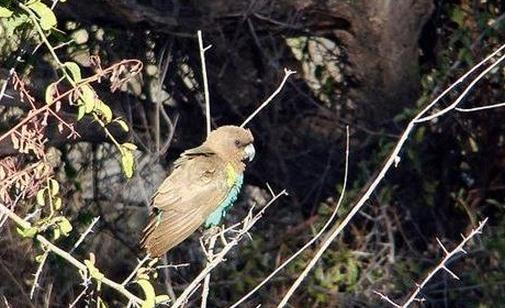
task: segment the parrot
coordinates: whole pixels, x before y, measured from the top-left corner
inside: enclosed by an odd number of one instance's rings
[[[157,189],[151,200],[151,213],[139,244],[152,257],[159,257],[186,239],[203,224],[207,228],[218,226],[228,210],[236,201],[243,183],[243,174],[247,163],[252,161],[255,155],[254,138],[250,130],[236,126],[229,125],[218,128],[210,132],[205,140],[200,146],[184,151],[174,163],[172,171]]]

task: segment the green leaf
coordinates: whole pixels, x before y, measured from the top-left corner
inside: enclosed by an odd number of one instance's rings
[[[123,130],[123,131],[128,132],[129,130],[129,128],[127,124],[124,120],[118,119],[117,118],[114,122],[118,123],[119,125]]]
[[[52,179],[49,179],[49,190],[52,196],[56,196],[58,194],[59,190],[59,184],[56,180]]]
[[[59,197],[55,197],[53,200],[53,206],[55,210],[57,210],[61,209],[62,203],[62,199]]]
[[[102,101],[98,99],[97,99],[94,107],[94,111],[101,116],[102,119],[105,123],[106,124],[110,123],[112,120],[112,112],[109,106],[107,105]]]
[[[25,229],[21,229],[19,226],[16,230],[22,237],[27,238],[32,238],[37,234],[38,230],[38,229],[34,227],[30,227]]]
[[[59,228],[55,228],[54,230],[53,228],[53,240],[58,240],[60,238],[61,234],[61,230]]]
[[[166,303],[170,301],[170,297],[167,295],[159,295],[155,297],[155,304],[157,304]]]
[[[46,253],[41,253],[43,254],[38,255],[35,257],[35,261],[38,263],[40,263],[47,257]]]
[[[132,151],[137,149],[137,146],[135,144],[131,143],[123,143],[121,146],[127,149]]]
[[[96,268],[91,260],[84,260],[84,264],[85,264],[89,272],[90,276],[98,281],[101,281],[105,276]]]
[[[45,205],[45,200],[44,193],[45,189],[42,189],[38,191],[36,195],[36,200],[38,205],[43,206]]]
[[[462,27],[464,25],[465,17],[465,13],[462,9],[457,6],[456,6],[449,12],[451,20],[458,24],[458,26]]]
[[[122,155],[121,159],[122,169],[124,173],[127,178],[131,178],[133,176],[134,158],[133,153],[129,150],[128,149],[123,147]]]
[[[13,13],[14,12],[2,6],[0,6],[0,18],[7,18],[12,16]]]
[[[69,71],[71,75],[73,80],[77,83],[78,83],[82,80],[81,71],[79,65],[74,62],[65,62],[64,64],[65,68]]]
[[[40,18],[40,25],[43,30],[49,30],[57,24],[57,20],[55,15],[51,9],[46,5],[40,1],[36,1],[27,5],[30,9],[34,11]]]
[[[94,91],[87,85],[85,85],[80,88],[80,96],[81,102],[85,107],[85,113],[89,113],[94,109],[96,104],[95,95]]]
[[[81,120],[85,114],[85,107],[86,106],[82,105],[78,107],[78,110],[77,121]]]
[[[59,228],[64,236],[68,236],[68,235],[72,230],[73,229],[72,226],[69,221],[66,217],[61,216],[59,221],[57,223]]]
[[[151,308],[155,306],[156,300],[154,288],[150,282],[148,280],[144,279],[140,279],[136,281],[140,286],[142,288],[145,295],[145,299],[141,307],[144,308]]]
[[[45,101],[47,105],[50,105],[54,103],[53,99],[53,95],[55,91],[55,86],[52,82],[46,89],[45,94]]]

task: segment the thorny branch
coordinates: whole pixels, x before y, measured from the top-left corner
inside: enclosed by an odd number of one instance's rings
[[[454,256],[460,253],[466,254],[467,253],[463,248],[467,243],[471,239],[476,235],[482,233],[482,230],[489,218],[485,218],[484,220],[480,222],[477,228],[473,229],[466,237],[462,234],[462,240],[456,248],[449,252],[446,248],[441,242],[438,238],[436,239],[439,245],[443,251],[445,256],[438,265],[438,266],[434,268],[416,288],[411,294],[404,304],[400,305],[396,303],[383,294],[377,291],[373,291],[379,296],[393,306],[396,307],[406,308],[415,301],[423,301],[423,298],[418,298],[418,295],[421,291],[427,284],[439,271],[443,270],[447,272],[452,278],[459,280],[458,276],[450,270],[448,269],[447,264]]]

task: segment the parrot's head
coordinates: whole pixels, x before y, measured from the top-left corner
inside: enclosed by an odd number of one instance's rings
[[[211,132],[204,144],[210,148],[223,158],[230,161],[237,162],[252,161],[255,155],[255,149],[253,145],[254,138],[250,130],[235,126],[222,126]]]

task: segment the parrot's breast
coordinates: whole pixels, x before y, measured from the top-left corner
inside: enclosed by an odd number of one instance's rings
[[[229,190],[225,198],[211,214],[207,218],[205,222],[205,226],[206,228],[219,225],[222,219],[226,214],[227,210],[233,205],[237,198],[243,183],[243,174],[237,174],[233,167],[231,165],[227,165],[225,172],[226,178],[226,185],[228,186]]]

